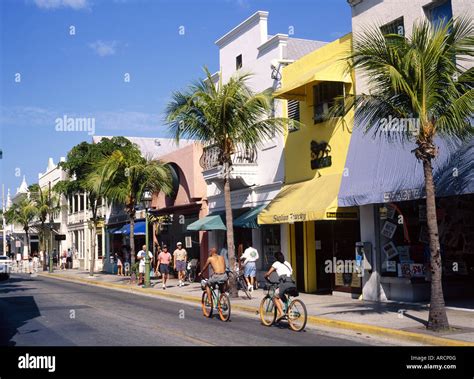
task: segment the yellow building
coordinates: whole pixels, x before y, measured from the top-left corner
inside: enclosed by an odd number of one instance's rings
[[[355,258],[355,243],[360,239],[360,232],[357,208],[339,208],[337,202],[337,197],[343,175],[348,175],[345,165],[353,123],[353,112],[343,117],[335,117],[326,122],[324,116],[334,103],[334,98],[342,95],[354,93],[353,75],[347,70],[347,62],[344,58],[351,51],[352,35],[349,34],[303,57],[284,68],[282,72],[282,86],[273,96],[288,101],[288,117],[301,121],[299,127],[287,131],[285,138],[285,184],[279,194],[259,216],[258,220],[259,224],[276,224],[289,223],[287,254],[292,264],[299,289],[305,292],[330,292],[336,290],[360,294],[360,281],[357,275],[334,274],[334,259],[350,260]]]

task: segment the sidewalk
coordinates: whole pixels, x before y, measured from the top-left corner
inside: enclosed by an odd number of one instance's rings
[[[308,311],[308,322],[312,324],[358,331],[366,333],[418,342],[431,345],[447,346],[464,345],[474,346],[474,312],[460,310],[446,309],[452,330],[440,333],[431,332],[426,330],[425,325],[428,318],[428,309],[427,305],[371,302],[331,295],[301,294],[299,298],[305,303]],[[87,271],[71,270],[57,270],[52,274],[41,271],[38,275],[76,281],[88,284],[133,291],[165,297],[189,301],[200,302],[202,293],[200,283],[194,283],[181,287],[177,287],[178,279],[170,279],[166,290],[162,289],[161,279],[151,278],[152,288],[145,289],[135,285],[130,284],[129,278],[103,273],[96,273],[92,278]],[[257,314],[260,301],[264,295],[265,291],[259,289],[254,291],[252,299],[244,298],[241,292],[238,299],[231,299],[233,309]]]

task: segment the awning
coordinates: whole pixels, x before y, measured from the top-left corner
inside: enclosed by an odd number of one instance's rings
[[[243,214],[236,219],[235,219],[233,224],[235,227],[250,228],[258,228],[259,226],[257,220],[257,218],[259,214],[266,206],[267,205],[261,205],[263,206],[256,207]]]
[[[194,222],[187,226],[187,231],[198,231],[219,230],[226,230],[225,222],[222,217],[225,217],[225,213],[219,212],[220,213],[211,214]]]
[[[145,235],[146,233],[146,222],[144,221],[139,221],[134,223],[134,235]],[[113,234],[120,234],[129,235],[130,233],[130,224],[126,224],[121,228],[113,232]]]
[[[317,220],[354,219],[358,219],[358,212],[357,208],[342,208],[338,207],[338,194],[341,182],[342,173],[338,174],[332,174],[316,177],[310,180],[293,184],[285,185],[279,193],[271,202],[268,207],[259,214],[258,219],[258,224],[271,224],[288,223]]]
[[[292,82],[283,85],[283,87],[273,93],[273,97],[298,100],[305,100],[306,96],[306,85],[315,82],[332,81],[337,82],[352,83],[350,75],[346,73],[344,68],[332,61],[324,66],[320,65],[307,73],[300,75],[298,79]]]
[[[338,206],[356,206],[381,203],[415,200],[425,197],[424,176],[422,162],[417,160],[411,151],[416,148],[416,144],[409,142],[402,143],[395,141],[387,141],[385,137],[374,139],[370,133],[364,134],[364,127],[354,127],[346,162],[346,167],[350,175],[343,177],[338,198]],[[439,154],[433,161],[433,172],[436,189],[436,196],[440,197],[474,193],[474,140],[464,143],[446,139],[436,138],[435,143],[439,148]]]

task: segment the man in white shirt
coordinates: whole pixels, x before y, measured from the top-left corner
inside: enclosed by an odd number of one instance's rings
[[[144,281],[144,277],[146,265],[146,245],[143,245],[141,250],[137,253],[137,257],[139,261],[139,281],[138,285],[142,285]],[[148,250],[148,255],[151,260],[153,258],[153,254],[149,251]]]
[[[244,276],[247,283],[249,292],[253,291],[256,275],[256,262],[259,258],[258,251],[249,244],[245,250],[241,257],[241,261],[243,261],[244,271]]]

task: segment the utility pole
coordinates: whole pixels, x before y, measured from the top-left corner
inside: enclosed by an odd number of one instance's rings
[[[53,220],[51,208],[51,182],[49,182],[49,188],[48,199],[50,222],[50,241],[49,262],[49,273],[53,273],[53,247]]]
[[[6,238],[6,228],[5,213],[6,209],[4,191],[4,184],[2,184],[2,224],[3,250],[3,254],[5,257],[6,253],[6,245],[7,247]]]

